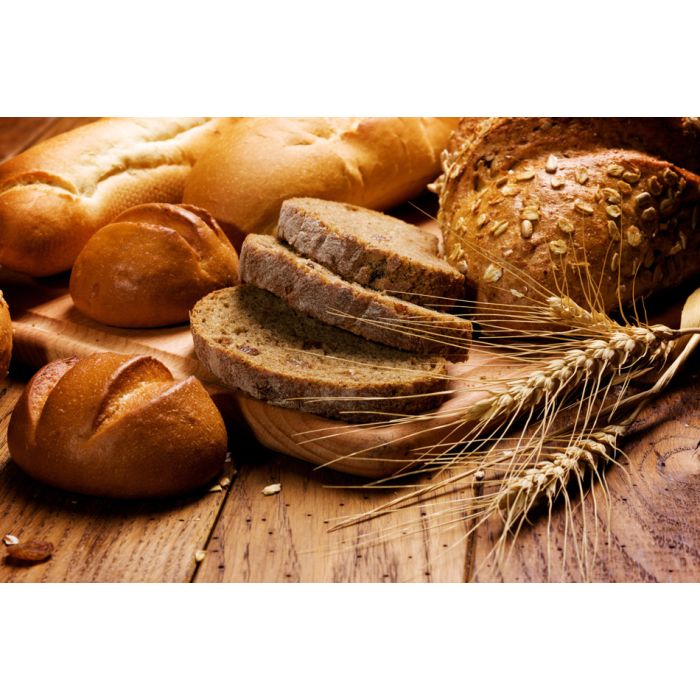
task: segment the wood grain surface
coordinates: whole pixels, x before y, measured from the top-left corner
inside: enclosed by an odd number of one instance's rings
[[[564,547],[564,518],[561,508],[554,511],[550,535],[551,569],[547,569],[547,518],[538,518],[521,535],[504,567],[497,568],[486,559],[497,532],[495,525],[468,537],[461,522],[447,532],[422,526],[421,511],[399,513],[333,533],[327,531],[340,518],[371,509],[393,494],[360,489],[362,479],[321,469],[264,448],[254,441],[242,422],[231,433],[230,486],[172,502],[123,503],[87,498],[43,487],[22,474],[7,454],[5,434],[11,410],[32,371],[27,365],[39,360],[25,357],[25,365],[15,360],[0,395],[0,536],[10,532],[24,540],[50,540],[56,549],[50,561],[30,567],[13,566],[0,558],[0,581],[467,581],[507,581],[582,580],[569,536],[566,569],[561,566]],[[696,581],[700,579],[700,404],[695,359],[663,399],[646,411],[623,446],[629,459],[625,471],[613,466],[606,472],[612,508],[609,522],[604,510],[597,513],[600,533],[597,552],[587,564],[587,578],[596,581]],[[90,120],[86,119],[12,119],[0,119],[0,159],[7,158],[40,140]],[[363,544],[364,539],[393,528],[397,536],[371,548]],[[573,515],[576,523],[594,518],[591,503]],[[263,486],[280,482],[281,490],[277,495],[263,496]],[[194,560],[197,550],[207,550],[202,562]],[[66,280],[47,280],[58,289]],[[125,331],[125,341],[138,342]]]

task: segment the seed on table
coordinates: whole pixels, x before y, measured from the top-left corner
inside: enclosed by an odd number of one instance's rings
[[[26,564],[30,565],[43,562],[51,558],[54,550],[53,544],[46,542],[27,542],[23,543],[12,544],[7,547],[7,554],[11,563]]]

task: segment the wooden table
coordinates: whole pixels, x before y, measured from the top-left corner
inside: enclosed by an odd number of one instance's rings
[[[26,540],[51,540],[56,550],[51,561],[30,567],[16,567],[0,560],[0,581],[81,581],[244,582],[469,581],[542,581],[547,579],[546,523],[541,519],[521,533],[509,560],[501,568],[484,561],[498,530],[496,524],[469,535],[462,524],[448,532],[419,527],[417,532],[369,548],[360,544],[363,537],[400,521],[401,515],[368,522],[344,531],[343,540],[327,531],[336,518],[363,511],[383,501],[388,494],[348,487],[361,483],[356,479],[327,470],[314,470],[310,465],[263,449],[239,425],[230,431],[232,457],[230,486],[174,501],[122,503],[84,497],[47,488],[26,477],[9,458],[5,436],[10,414],[32,370],[14,363],[0,394],[0,535],[10,533]],[[624,446],[629,459],[626,472],[616,466],[607,472],[611,501],[610,538],[603,534],[589,572],[590,581],[694,581],[700,579],[700,400],[696,360],[661,400],[645,412]],[[0,162],[41,140],[83,123],[87,119],[9,119],[0,119]],[[551,580],[580,580],[576,566],[562,571],[557,554],[563,547],[564,518],[560,510],[553,514]],[[573,518],[597,518],[604,529],[607,519],[605,512],[594,513],[590,504]],[[262,496],[264,485],[281,482],[281,494]],[[207,553],[201,562],[195,559],[199,549]]]

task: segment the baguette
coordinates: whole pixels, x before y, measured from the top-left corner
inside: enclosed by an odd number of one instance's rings
[[[228,120],[205,118],[114,118],[100,120],[45,141],[0,165],[0,265],[35,276],[49,275],[69,269],[83,246],[92,234],[121,212],[133,206],[148,202],[180,202],[185,180],[195,161],[214,140]]]
[[[124,212],[92,236],[78,256],[70,277],[70,293],[77,308],[88,317],[108,325],[133,328],[155,327],[187,322],[190,310],[199,299],[213,290],[238,284],[238,254],[214,219],[205,211],[193,206],[166,204],[142,204]]]
[[[316,197],[350,203],[374,209],[384,210],[420,193],[440,168],[440,156],[457,121],[451,118],[250,118],[240,120],[224,134],[215,147],[209,149],[195,166],[186,183],[184,201],[207,209],[219,222],[238,248],[247,233],[273,233],[282,202],[290,197]]]
[[[8,446],[12,458],[29,475],[52,486],[89,495],[119,498],[144,498],[170,496],[187,492],[203,485],[213,478],[223,466],[227,443],[223,421],[213,402],[199,381],[194,376],[177,383],[163,364],[151,357],[100,353],[82,359],[72,358],[54,361],[35,374],[23,392],[12,414],[8,430]]]
[[[567,295],[582,305],[607,312],[655,291],[678,284],[700,271],[700,138],[696,122],[682,119],[501,118],[463,121],[453,137],[438,186],[440,193],[440,220],[449,261],[466,266],[468,282],[476,288],[479,303],[528,306],[548,294]]]

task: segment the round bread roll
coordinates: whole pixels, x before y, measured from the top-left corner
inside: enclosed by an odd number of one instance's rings
[[[12,458],[29,475],[52,486],[88,495],[118,498],[144,498],[170,496],[187,492],[205,484],[221,470],[226,455],[227,435],[221,415],[200,382],[194,376],[178,382],[161,362],[149,356],[131,356],[112,353],[98,353],[82,359],[72,358],[57,360],[45,366],[31,379],[12,413],[8,431],[8,446]]]
[[[209,212],[193,206],[152,203],[134,207],[117,216],[111,223],[97,231],[78,256],[70,278],[70,293],[77,308],[88,317],[107,325],[136,328],[155,327],[187,322],[190,310],[198,300],[212,291],[237,284],[239,280],[238,254]]]
[[[458,120],[454,118],[378,118],[349,117],[345,118],[242,118],[222,132],[220,139],[199,158],[187,180],[183,200],[210,210],[238,248],[247,233],[273,233],[282,201],[294,197],[314,197],[349,203],[372,209],[382,210],[401,203],[421,192],[439,171],[441,151],[447,146],[449,137]]]
[[[6,377],[11,357],[12,347],[12,324],[8,306],[3,297],[2,291],[0,291],[0,380]]]

